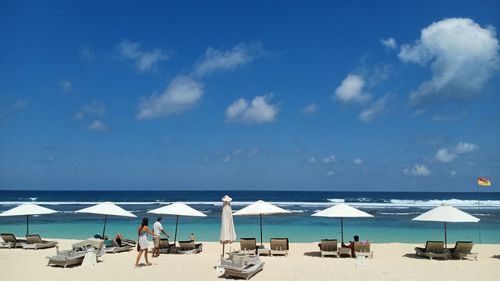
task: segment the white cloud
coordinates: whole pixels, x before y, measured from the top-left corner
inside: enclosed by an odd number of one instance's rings
[[[14,112],[20,111],[21,110],[28,106],[28,101],[25,99],[20,99],[16,101],[11,105],[11,110]]]
[[[328,156],[323,159],[323,163],[327,164],[332,163],[336,161],[336,157],[335,155],[331,155],[329,156]]]
[[[477,145],[469,143],[459,142],[459,144],[455,147],[456,153],[461,154],[469,153],[474,151],[479,148],[478,147]]]
[[[442,148],[437,151],[435,158],[438,161],[444,163],[448,163],[453,161],[458,157],[456,154],[452,153],[446,148]]]
[[[102,131],[106,131],[107,130],[107,126],[102,122],[98,120],[94,120],[87,128],[90,130]]]
[[[429,64],[433,75],[431,79],[422,83],[419,88],[410,94],[410,103],[418,107],[430,102],[449,100],[464,100],[479,95],[484,86],[490,77],[498,68],[500,59],[498,54],[500,47],[493,27],[483,28],[469,18],[452,18],[433,23],[422,30],[420,38],[412,45],[406,44],[402,46],[398,56],[404,62],[416,63],[425,66]]]
[[[137,119],[142,120],[156,118],[180,113],[193,108],[201,100],[203,93],[203,84],[187,76],[177,76],[169,84],[163,94],[159,95],[154,94],[147,98],[142,98],[139,104],[138,109]]]
[[[231,155],[227,154],[229,155],[226,155],[226,156],[223,160],[224,163],[228,163],[231,159]]]
[[[360,75],[352,74],[348,74],[346,78],[342,81],[341,85],[337,88],[335,92],[335,96],[341,101],[345,103],[349,103],[354,102],[363,103],[369,100],[372,97],[368,94],[362,92],[365,85],[365,81]]]
[[[308,161],[309,164],[316,164],[317,161],[315,157],[310,157]]]
[[[231,49],[224,51],[216,50],[218,49],[208,48],[200,61],[195,65],[194,70],[195,74],[199,77],[203,77],[209,75],[214,72],[220,70],[233,70],[239,66],[246,64],[252,61],[256,58],[263,55],[262,45],[257,43],[251,44],[240,43]]]
[[[389,38],[388,38],[380,40],[380,41],[385,47],[389,49],[393,49],[397,48],[397,43],[395,39],[391,37]]]
[[[85,105],[76,113],[75,114],[75,118],[78,119],[82,119],[86,116],[103,116],[106,112],[106,110],[102,102],[96,101],[97,100],[92,100],[90,104]]]
[[[145,51],[141,50],[140,43],[124,40],[118,44],[118,49],[121,56],[127,59],[132,60],[135,64],[137,71],[142,72],[146,72],[154,69],[159,62],[166,60],[170,57],[166,51],[156,48],[150,51]]]
[[[464,154],[473,152],[479,148],[477,145],[469,143],[461,142],[459,142],[456,146],[452,146],[448,148],[442,148],[438,150],[435,156],[435,160],[442,163],[448,163],[452,162],[457,159],[460,154]]]
[[[73,88],[73,84],[68,80],[62,80],[59,82],[59,86],[62,92],[66,92],[64,93],[71,91]]]
[[[363,163],[363,160],[361,158],[357,158],[353,160],[353,163],[357,165],[359,165]]]
[[[386,106],[387,100],[387,96],[384,96],[374,102],[366,108],[361,111],[358,117],[361,121],[368,122],[369,122],[380,116],[383,112]]]
[[[277,105],[270,104],[269,101],[270,94],[266,96],[257,96],[250,102],[242,98],[239,99],[229,106],[226,110],[226,119],[229,121],[240,122],[249,124],[254,123],[260,123],[273,122],[276,118],[278,111]]]
[[[467,112],[463,112],[459,114],[451,114],[447,115],[443,114],[439,114],[432,117],[432,121],[439,122],[448,122],[461,120],[467,117],[468,115],[468,113]]]
[[[334,172],[330,170],[330,171],[327,172],[327,176],[330,176],[328,177],[335,175],[335,173]]]
[[[414,176],[428,176],[432,173],[431,172],[426,166],[422,164],[423,165],[418,164],[414,164],[413,168],[411,169],[406,169],[406,168],[403,170],[404,174]]]
[[[312,103],[304,107],[301,111],[302,114],[305,115],[311,115],[317,112],[319,107],[318,106],[316,103]]]
[[[95,56],[95,54],[93,50],[87,47],[80,49],[80,57],[83,62],[89,63],[93,61]]]

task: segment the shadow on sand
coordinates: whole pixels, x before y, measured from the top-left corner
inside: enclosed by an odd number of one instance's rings
[[[309,251],[311,252],[306,252],[305,251],[304,256],[317,257],[321,257],[321,253],[318,251]]]

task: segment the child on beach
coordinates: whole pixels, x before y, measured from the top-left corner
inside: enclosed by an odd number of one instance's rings
[[[156,236],[148,227],[148,218],[144,217],[142,220],[141,224],[138,229],[138,253],[136,258],[135,267],[139,266],[139,262],[142,254],[144,253],[145,261],[148,266],[152,265],[153,264],[148,261],[148,248],[149,244],[148,237],[148,233],[154,236]]]

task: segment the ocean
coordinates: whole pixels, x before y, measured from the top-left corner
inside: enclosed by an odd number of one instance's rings
[[[186,240],[192,232],[200,241],[218,241],[220,226],[221,198],[227,194],[233,198],[232,207],[234,212],[259,199],[275,204],[290,211],[290,214],[263,216],[263,229],[264,241],[269,241],[269,237],[288,237],[291,242],[314,242],[326,238],[340,238],[340,220],[335,218],[310,217],[314,212],[324,209],[338,202],[344,202],[371,214],[374,218],[344,218],[344,236],[347,241],[356,234],[375,243],[390,242],[422,243],[428,240],[444,240],[443,224],[438,222],[418,222],[411,219],[443,202],[450,204],[481,219],[480,223],[448,223],[448,242],[453,243],[457,240],[471,240],[477,243],[500,243],[500,193],[489,192],[473,193],[389,192],[339,192],[317,191],[238,191],[234,190],[204,191],[54,191],[2,190],[0,198],[0,211],[5,211],[27,201],[60,211],[56,214],[38,216],[30,218],[30,233],[40,233],[43,237],[60,238],[85,239],[103,231],[104,216],[81,214],[75,214],[74,211],[105,201],[111,201],[134,213],[139,218],[108,217],[106,233],[110,236],[121,232],[126,238],[136,239],[136,230],[142,217],[148,216],[151,226],[157,216],[146,211],[177,201],[183,202],[206,214],[205,218],[180,217],[177,240]],[[238,237],[260,237],[258,217],[235,217],[234,220]],[[0,232],[14,233],[22,238],[26,231],[26,217],[0,217]],[[175,217],[164,216],[163,225],[173,238],[175,224]]]

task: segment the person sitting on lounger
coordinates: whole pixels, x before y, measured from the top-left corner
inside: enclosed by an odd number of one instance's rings
[[[341,246],[341,247],[345,248],[349,248],[351,249],[351,253],[354,257],[354,242],[359,242],[359,237],[358,235],[354,235],[353,238],[354,241],[350,241],[350,243],[346,245],[347,244],[342,243]]]
[[[113,240],[113,244],[115,244],[115,243],[120,247],[122,247],[123,235],[121,233],[117,233],[114,239]]]

